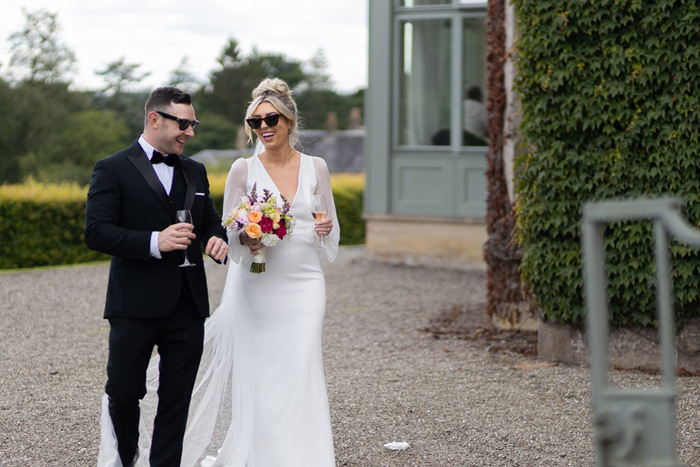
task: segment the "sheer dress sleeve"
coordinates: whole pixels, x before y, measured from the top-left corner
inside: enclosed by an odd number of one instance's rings
[[[246,159],[240,158],[233,163],[228,175],[225,188],[223,210],[223,218],[230,216],[234,207],[240,204],[241,200],[246,193],[248,170]],[[239,263],[244,254],[248,252],[248,248],[241,244],[238,235],[227,230],[229,251],[229,256],[235,263]]]
[[[332,219],[333,223],[332,231],[324,240],[325,248],[318,250],[325,253],[327,259],[332,262],[335,260],[338,251],[340,236],[340,228],[331,187],[329,170],[324,159],[317,157],[312,158],[316,175],[316,186],[314,194],[323,194],[327,200],[328,208],[327,216]]]

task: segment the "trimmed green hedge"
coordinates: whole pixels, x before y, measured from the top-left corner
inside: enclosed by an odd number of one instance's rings
[[[110,256],[87,249],[84,234],[84,220],[87,189],[73,184],[52,185],[29,182],[23,185],[0,185],[0,269],[10,269],[69,264],[108,260]],[[341,245],[363,244],[365,236],[365,223],[362,218],[364,182],[362,176],[339,175],[333,177],[332,183],[335,201],[341,226]],[[212,176],[212,196],[219,212],[223,201],[223,187],[218,185],[225,182],[225,174],[221,181]]]
[[[23,185],[0,185],[0,269],[9,269],[80,263],[110,259],[107,255],[90,250],[85,246],[84,229],[84,221],[86,198],[86,189],[73,184],[49,185],[30,182]]]
[[[336,184],[333,185],[333,194],[339,223],[341,230],[340,245],[357,245],[365,243],[365,238],[366,226],[365,221],[362,217],[363,211],[363,202],[364,188],[362,184],[353,184],[349,183],[344,185]]]
[[[58,202],[46,203],[2,201],[0,206],[0,269],[9,269],[64,264],[82,263],[109,259],[109,256],[90,250],[85,246],[84,225],[85,202]]]
[[[683,215],[695,226],[700,225],[700,94],[696,90],[700,67],[700,11],[696,0],[655,0],[570,0],[566,1],[514,0],[518,21],[517,61],[518,71],[516,86],[523,108],[522,132],[529,151],[516,161],[518,230],[523,252],[522,277],[543,319],[577,325],[584,323],[580,245],[581,210],[584,203],[592,200],[673,195],[684,198]],[[616,223],[606,230],[606,246],[612,319],[614,326],[653,325],[656,321],[650,223]],[[680,323],[699,314],[700,256],[697,251],[674,243],[671,247],[676,313]]]

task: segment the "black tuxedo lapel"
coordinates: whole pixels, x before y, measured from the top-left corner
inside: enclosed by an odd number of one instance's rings
[[[187,187],[185,196],[184,205],[183,209],[190,210],[193,204],[195,196],[196,190],[196,186],[194,174],[190,170],[189,164],[187,164],[184,156],[178,156],[178,166],[181,168],[185,181]]]
[[[150,162],[141,148],[140,144],[136,142],[137,149],[132,145],[131,150],[131,154],[126,155],[128,159],[135,167],[144,178],[170,216],[175,220],[175,215],[170,204],[167,194],[153,168]]]
[[[175,211],[183,209],[188,209],[185,204],[185,201],[187,189],[186,180],[184,176],[184,172],[179,164],[174,165],[173,180],[169,198],[171,209]]]

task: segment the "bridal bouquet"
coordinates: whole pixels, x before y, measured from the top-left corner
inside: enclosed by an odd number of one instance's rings
[[[243,231],[251,238],[260,239],[264,247],[273,247],[281,240],[289,240],[296,220],[289,213],[290,206],[287,200],[282,196],[283,205],[281,209],[277,206],[277,198],[268,190],[263,190],[263,197],[258,199],[256,183],[248,194],[243,197],[241,203],[233,209],[229,216],[224,219],[223,224],[227,229],[238,235]],[[253,274],[265,272],[265,248],[261,248],[254,257],[250,270]]]

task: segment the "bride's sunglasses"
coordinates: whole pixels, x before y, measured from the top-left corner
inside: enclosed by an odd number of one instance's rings
[[[273,114],[267,116],[263,118],[250,118],[246,120],[251,129],[259,129],[264,121],[267,126],[270,127],[276,126],[278,124],[280,116],[279,114]]]

